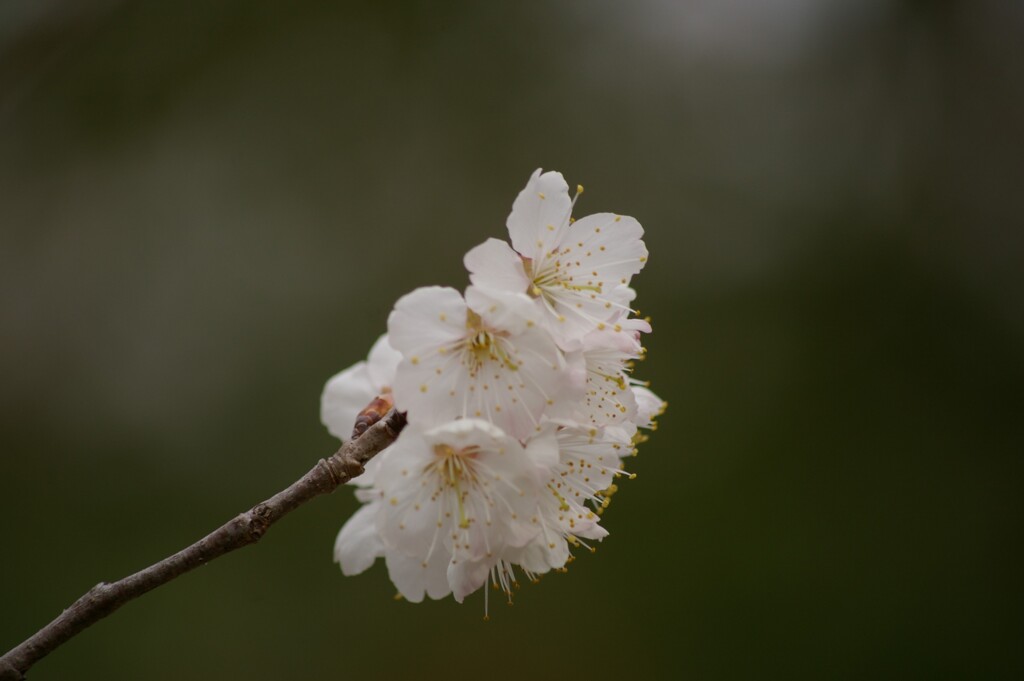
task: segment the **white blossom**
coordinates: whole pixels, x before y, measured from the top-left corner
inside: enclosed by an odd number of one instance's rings
[[[346,441],[358,415],[381,395],[392,397],[396,409],[406,412],[408,424],[392,445],[372,459],[365,474],[355,479],[360,509],[344,524],[335,541],[334,556],[345,575],[359,574],[383,557],[391,579],[403,597],[412,602],[452,595],[459,602],[490,581],[510,598],[521,574],[531,581],[547,572],[565,570],[578,546],[592,551],[609,534],[600,521],[625,471],[623,461],[646,437],[639,428],[652,429],[666,405],[645,383],[632,377],[633,365],[645,355],[640,334],[652,332],[649,320],[633,317],[631,280],[648,259],[642,229],[635,219],[606,212],[572,221],[573,199],[561,174],[537,170],[515,201],[506,224],[512,245],[493,237],[473,249],[463,258],[472,283],[464,292],[438,286],[419,288],[399,299],[388,319],[388,333],[377,341],[367,358],[330,379],[323,392],[320,417],[331,433]]]
[[[384,554],[392,580],[406,599],[418,603],[425,594],[437,599],[452,592],[458,601],[480,587],[504,550],[525,545],[540,531],[539,519],[533,511],[540,492],[528,458],[522,445],[488,422],[476,419],[461,419],[425,431],[411,422],[392,446],[378,472],[369,502],[343,527],[336,544],[335,556],[347,575],[365,570],[377,556]]]
[[[643,229],[635,219],[610,213],[599,213],[573,221],[570,216],[574,201],[569,198],[567,183],[559,172],[543,173],[538,169],[514,202],[507,224],[512,246],[493,238],[471,250],[464,260],[474,286],[501,302],[496,308],[506,314],[524,310],[524,297],[540,310],[545,325],[562,348],[575,349],[582,337],[594,330],[603,328],[628,315],[635,293],[629,286],[630,279],[641,270],[647,260],[648,252],[642,240]],[[473,308],[486,317],[484,309]]]
[[[550,417],[591,427],[624,429],[627,440],[635,430],[635,418],[638,407],[635,394],[632,388],[630,374],[634,362],[642,357],[643,350],[637,334],[608,328],[593,331],[582,339],[581,348],[574,356],[580,357],[585,368],[586,382],[582,400],[561,402],[549,413]]]
[[[552,570],[564,571],[573,558],[571,549],[581,547],[595,553],[594,542],[602,540],[609,533],[600,524],[600,516],[617,490],[614,479],[625,474],[621,467],[619,445],[608,439],[600,429],[547,422],[542,432],[527,442],[526,451],[534,466],[534,472],[544,489],[536,501],[535,516],[539,518],[541,530],[530,542],[521,547],[507,547],[491,570],[491,582],[503,592],[511,603],[514,588],[518,586],[517,571],[533,582],[538,582],[539,576]]]
[[[517,438],[526,438],[538,429],[543,412],[559,400],[572,399],[581,393],[582,385],[549,335],[538,327],[526,328],[516,334],[489,324],[468,308],[461,294],[452,288],[424,287],[399,299],[388,321],[390,342],[403,356],[397,370],[393,390],[396,406],[408,412],[409,420],[427,425],[437,425],[456,418],[484,418]]]

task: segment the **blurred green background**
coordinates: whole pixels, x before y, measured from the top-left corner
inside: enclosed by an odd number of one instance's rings
[[[315,501],[283,520],[258,544],[178,579],[89,629],[35,667],[31,679],[540,678],[599,676],[706,679],[1023,678],[1024,628],[1020,601],[1024,432],[1024,5],[1001,1],[758,0],[344,3],[243,1],[5,0],[0,15],[0,649],[16,645],[99,580],[114,580],[166,556],[293,481],[337,445],[317,421],[320,390],[327,377],[364,356],[397,297],[421,284],[466,285],[461,254],[490,236],[501,237],[510,204],[534,168],[558,169],[587,188],[577,214],[609,210],[636,216],[646,228],[651,261],[637,281],[639,308],[656,322],[640,374],[671,404],[606,518],[612,536],[563,575],[551,575],[482,622],[483,600],[397,603],[383,567],[346,579],[330,560],[334,535],[358,504],[347,490]]]

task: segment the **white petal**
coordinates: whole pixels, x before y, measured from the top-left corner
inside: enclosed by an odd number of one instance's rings
[[[636,292],[628,286],[631,277],[640,271],[647,259],[647,250],[641,238],[644,231],[633,218],[604,213],[586,217],[568,225],[559,241],[525,268],[540,292],[539,302],[548,312],[547,327],[564,350],[575,350],[579,339],[593,329],[611,326],[630,313],[630,304]]]
[[[398,300],[388,320],[390,344],[404,356],[397,368],[392,387],[396,408],[408,412],[410,420],[422,420],[429,425],[454,418],[464,398],[456,383],[459,373],[448,369],[458,367],[459,357],[450,349],[465,338],[468,309],[462,297],[455,289],[439,287],[427,287],[418,289]]]
[[[491,568],[497,561],[496,557],[492,559],[475,561],[462,561],[450,563],[447,570],[447,580],[454,598],[457,602],[462,603],[465,597],[485,585],[486,580]]]
[[[427,570],[426,590],[428,596],[432,599],[437,600],[445,597],[452,591],[448,582],[444,560],[445,554],[439,552],[437,556],[432,558],[431,562]]]
[[[515,438],[524,439],[535,433],[545,412],[560,401],[575,401],[581,397],[583,386],[574,380],[576,374],[569,370],[565,358],[558,349],[550,335],[537,326],[509,339],[510,343],[514,343],[514,350],[509,353],[515,357],[519,367],[517,371],[504,373],[500,381],[494,382],[493,397],[502,408],[502,413],[491,413],[491,418]],[[486,392],[479,389],[474,393],[480,397]]]
[[[426,352],[421,355],[413,355],[399,364],[392,389],[396,408],[407,413],[410,421],[416,421],[428,426],[447,421],[462,414],[462,406],[467,398],[459,381],[465,377],[451,365],[451,361],[458,362],[458,358],[451,355],[440,355],[436,352]]]
[[[516,199],[506,223],[513,246],[520,254],[534,259],[550,250],[553,245],[557,243],[563,229],[567,226],[572,206],[568,191],[568,186],[560,173],[552,171],[544,173],[538,168]]]
[[[366,362],[361,361],[334,376],[326,383],[321,398],[321,420],[331,434],[345,442],[350,439],[357,415],[376,397],[377,393],[371,382]]]
[[[407,358],[414,355],[423,348],[439,347],[464,336],[467,308],[461,294],[453,288],[432,286],[419,288],[399,299],[388,319],[388,338],[391,346]]]
[[[456,328],[450,329],[447,342],[431,347],[420,344],[414,354],[408,354],[399,365],[393,388],[396,406],[408,413],[410,421],[418,421],[426,425],[436,425],[458,418],[483,418],[491,421],[517,439],[524,439],[534,433],[545,410],[567,395],[572,400],[582,395],[582,385],[573,384],[565,371],[565,361],[550,335],[535,326],[515,335],[492,327],[468,329],[464,321],[455,339]],[[392,314],[393,328],[412,320],[412,315],[403,313],[397,308]],[[422,324],[432,323],[427,313]],[[473,346],[479,336],[482,345]],[[399,342],[392,336],[392,344]]]
[[[610,533],[595,521],[588,524],[578,523],[574,531],[577,536],[585,539],[602,540]]]
[[[625,457],[631,454],[633,448],[632,441],[633,437],[637,431],[637,425],[630,420],[625,420],[610,426],[604,427],[604,435],[609,441],[613,441],[621,445],[618,451],[619,457]]]
[[[560,429],[556,434],[560,449],[560,463],[559,476],[566,485],[584,494],[578,501],[581,505],[590,493],[586,490],[602,490],[607,488],[613,483],[615,475],[620,466],[618,443],[606,437],[604,430],[582,427]],[[596,523],[598,519],[596,515],[592,514],[588,518]]]
[[[504,443],[508,440],[506,434],[494,424],[480,419],[462,419],[456,421],[452,421],[427,430],[424,434],[425,439],[431,444],[446,444],[463,448],[472,446],[488,448],[493,447],[497,443]]]
[[[606,350],[622,353],[622,361],[624,362],[630,359],[636,359],[643,351],[638,337],[632,333],[617,332],[610,326],[603,329],[593,331],[583,338],[583,350],[585,355],[592,352]]]
[[[543,470],[550,470],[559,464],[559,448],[555,433],[556,424],[550,422],[544,425],[542,432],[531,438],[526,443],[526,454],[534,464]]]
[[[472,479],[483,485],[463,485],[465,515],[468,521],[466,531],[460,533],[461,549],[454,553],[461,558],[479,560],[497,553],[505,545],[521,546],[533,538],[539,529],[532,521],[530,515],[535,505],[535,499],[541,492],[540,480],[533,471],[533,466],[520,443],[489,422],[478,419],[461,419],[433,429],[425,434],[427,441],[436,444],[447,444],[457,449],[475,448],[476,453],[466,465],[473,470]]]
[[[478,587],[496,558],[507,546],[521,546],[532,540],[540,529],[531,515],[541,488],[521,445],[492,424],[478,419],[460,419],[426,431],[412,422],[397,440],[378,474],[377,484],[382,496],[376,526],[386,547],[395,583],[415,598],[425,583],[420,572],[392,557],[392,553],[418,559],[421,571],[423,562],[433,563],[439,555],[452,562],[446,578],[461,597]]]
[[[380,496],[379,491],[371,488],[358,488],[353,490],[355,498],[363,504],[379,500]],[[380,452],[371,462],[377,462],[381,460],[385,452]]]
[[[632,288],[620,285],[609,288],[603,286],[600,291],[578,291],[561,287],[547,288],[542,302],[548,311],[543,323],[562,349],[568,351],[579,349],[581,338],[595,330],[611,328],[621,333],[628,330],[616,321],[632,311],[629,305],[635,294]],[[575,280],[587,286],[602,284],[602,280],[596,277]]]
[[[376,514],[380,507],[378,503],[371,503],[363,506],[347,521],[338,534],[334,547],[334,560],[340,564],[343,574],[351,576],[361,573],[371,566],[377,557],[384,555],[384,546],[377,532],[375,521]]]
[[[537,301],[525,294],[476,286],[471,286],[466,289],[466,301],[470,309],[479,315],[489,327],[506,331],[513,334],[521,333],[530,327],[542,323],[544,319],[543,309],[537,305]]]
[[[520,565],[524,568],[534,573],[543,574],[550,570],[563,567],[566,563],[570,554],[567,541],[560,536],[544,536],[543,533],[523,548],[508,551],[505,556],[509,561]]]
[[[636,401],[629,384],[627,363],[640,355],[642,349],[634,332],[616,331],[609,327],[604,330],[592,332],[583,338],[583,349],[581,353],[571,353],[569,357],[581,356],[585,363],[587,380],[582,400],[575,402],[563,402],[556,405],[548,414],[550,418],[601,427],[624,425],[636,414]]]
[[[433,453],[418,424],[409,423],[389,449],[388,456],[380,466],[376,474],[375,485],[379,491],[383,510],[377,519],[377,529],[389,547],[395,547],[407,555],[419,556],[421,560],[442,548],[443,536],[436,523],[439,515],[439,501],[430,497],[435,487],[434,481],[424,479],[423,472],[433,459]]]
[[[422,602],[425,593],[433,599],[442,598],[451,592],[447,580],[446,569],[449,557],[442,552],[436,553],[428,562],[389,549],[385,557],[390,579],[405,599],[414,603]]]
[[[465,267],[470,273],[470,279],[474,285],[486,288],[515,293],[526,293],[530,283],[525,272],[521,256],[502,240],[491,238],[470,250],[464,258]]]
[[[632,389],[638,406],[636,414],[633,420],[637,426],[645,428],[651,428],[654,424],[655,418],[661,414],[667,406],[665,402],[649,389],[642,386],[633,386]]]
[[[375,342],[370,351],[367,362],[367,367],[371,383],[379,395],[386,388],[390,388],[393,382],[396,369],[401,359],[401,354],[390,345],[387,334],[384,334]]]
[[[578,219],[566,228],[565,243],[572,248],[572,258],[565,259],[575,267],[570,270],[577,276],[586,276],[595,271],[600,279],[609,287],[620,284],[628,285],[630,279],[643,268],[648,256],[647,248],[642,240],[643,229],[634,218],[607,213],[599,213]]]
[[[632,333],[638,338],[638,333],[651,333],[652,329],[650,322],[645,319],[628,317],[615,320],[615,322],[623,329]]]

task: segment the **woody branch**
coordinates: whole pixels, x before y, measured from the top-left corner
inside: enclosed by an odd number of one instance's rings
[[[259,541],[271,525],[290,512],[319,495],[330,493],[349,480],[363,473],[363,467],[370,459],[393,442],[405,425],[405,415],[392,409],[384,418],[344,445],[329,458],[320,460],[310,471],[289,487],[234,518],[192,545],[138,572],[113,583],[99,583],[66,609],[56,618],[29,638],[0,657],[0,681],[22,681],[28,671],[35,663],[94,623],[112,613],[126,603],[222,555]]]

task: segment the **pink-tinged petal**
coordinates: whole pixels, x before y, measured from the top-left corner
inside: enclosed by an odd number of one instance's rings
[[[329,379],[324,388],[321,398],[321,420],[331,434],[345,442],[350,439],[357,415],[376,397],[377,392],[371,382],[366,362],[361,361]]]
[[[399,299],[388,319],[388,337],[390,345],[405,357],[413,356],[425,348],[436,348],[461,338],[465,333],[467,307],[460,293],[453,288],[433,286],[419,288]]]
[[[368,356],[367,367],[371,383],[379,395],[385,389],[392,385],[397,367],[401,359],[401,354],[390,345],[387,334],[383,334],[373,345]]]
[[[345,523],[338,535],[334,547],[334,560],[340,564],[343,574],[349,576],[359,574],[369,568],[377,558],[384,555],[384,546],[377,532],[375,518],[380,504],[371,503],[363,506]]]
[[[526,293],[530,283],[524,269],[521,256],[502,240],[491,238],[470,250],[464,258],[465,267],[470,273],[470,280],[475,286],[514,293]]]
[[[568,192],[568,186],[561,173],[551,171],[544,173],[538,168],[516,199],[506,223],[513,246],[523,256],[535,259],[547,252],[557,243],[569,222],[572,205]]]

